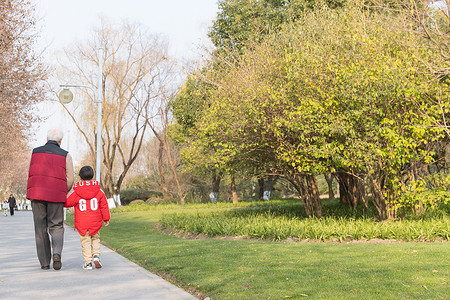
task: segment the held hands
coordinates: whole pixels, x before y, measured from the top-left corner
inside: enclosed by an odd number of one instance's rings
[[[109,221],[104,221],[104,225],[107,226],[109,225]]]

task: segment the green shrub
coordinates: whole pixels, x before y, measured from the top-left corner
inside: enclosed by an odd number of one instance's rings
[[[173,204],[177,204],[178,202],[177,200],[172,198],[166,197],[151,197],[146,200],[145,203],[149,205],[160,205]]]
[[[130,202],[130,205],[136,205],[145,204],[145,201],[144,200],[136,199],[138,200],[134,200]]]
[[[147,199],[151,197],[161,197],[164,195],[160,192],[135,188],[131,188],[133,189],[128,189],[120,191],[121,202],[124,206],[130,203],[131,201],[141,199]]]
[[[185,198],[185,202],[188,203],[205,203],[210,202],[209,197],[207,193],[194,192],[190,191],[192,192],[187,193]]]
[[[417,215],[421,215],[428,210],[435,210],[440,207],[450,204],[450,193],[446,187],[450,184],[450,175],[435,174],[435,175],[415,181],[413,181],[402,191],[401,195],[395,204],[395,208],[404,212],[411,212]]]

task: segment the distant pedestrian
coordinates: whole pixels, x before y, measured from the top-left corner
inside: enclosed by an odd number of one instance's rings
[[[110,214],[108,204],[105,194],[101,189],[98,181],[92,180],[95,174],[91,166],[85,166],[80,169],[79,174],[81,181],[75,183],[73,192],[69,194],[64,207],[71,207],[75,206],[75,226],[79,233],[84,261],[83,269],[90,270],[103,267],[100,261],[100,230],[104,222],[105,226],[109,226]]]
[[[14,196],[12,195],[14,194],[10,194],[10,196],[8,200],[8,202],[10,210],[10,215],[12,216],[14,215],[14,211],[16,207],[16,200]]]
[[[4,216],[6,217],[8,215],[9,205],[6,199],[2,204],[2,208],[4,212]]]
[[[53,269],[58,270],[62,268],[61,255],[63,247],[64,231],[63,221],[64,215],[63,208],[68,192],[72,187],[74,179],[72,158],[68,152],[60,148],[63,134],[58,128],[53,128],[48,131],[47,136],[47,143],[40,147],[33,149],[29,170],[27,189],[27,199],[31,199],[31,205],[33,213],[37,254],[42,269],[46,270],[50,268],[50,262],[53,258]]]

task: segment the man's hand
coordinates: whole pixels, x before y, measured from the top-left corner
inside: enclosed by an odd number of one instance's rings
[[[107,226],[109,225],[109,221],[104,221],[104,225]]]

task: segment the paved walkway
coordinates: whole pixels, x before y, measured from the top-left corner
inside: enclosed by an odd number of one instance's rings
[[[175,299],[196,299],[195,297],[131,262],[103,245],[101,249],[103,268],[89,271],[82,270],[83,261],[78,233],[68,226],[65,230],[65,238],[62,256],[62,269],[58,271],[52,270],[41,270],[36,254],[34,235],[34,230],[31,211],[19,211],[13,216],[4,217],[2,212],[0,216],[0,298],[5,300],[28,299],[38,300],[43,299],[81,299],[85,300],[94,299]]]

